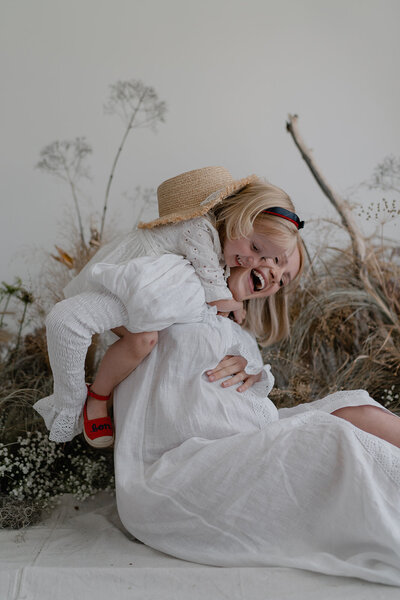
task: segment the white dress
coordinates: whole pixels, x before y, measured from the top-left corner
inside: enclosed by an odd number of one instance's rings
[[[244,393],[209,382],[203,372],[215,366],[224,355],[238,351],[248,357],[255,369],[261,366],[261,358],[254,340],[235,323],[208,312],[202,322],[174,325],[160,333],[157,347],[115,391],[114,408],[116,427],[115,459],[117,504],[121,519],[128,531],[149,546],[186,560],[220,566],[271,566],[294,567],[329,574],[357,577],[370,581],[400,585],[400,449],[364,431],[329,413],[345,406],[378,405],[364,390],[339,392],[317,401],[278,411],[267,396],[273,381],[267,366],[260,383]]]
[[[94,334],[103,333],[122,325],[132,332],[160,330],[175,322],[190,322],[202,317],[204,298],[207,303],[219,299],[233,298],[226,284],[222,252],[218,233],[205,216],[148,230],[134,230],[121,241],[117,240],[101,249],[76,277],[64,288],[65,300],[55,305],[46,320],[48,350],[54,381],[54,390],[52,395],[38,401],[34,407],[43,417],[50,432],[50,439],[59,442],[68,441],[83,430],[81,414],[87,393],[84,369],[85,357]],[[114,294],[98,280],[94,274],[99,263],[107,264],[112,268],[124,267],[138,257],[171,256],[178,253],[189,260],[201,281],[203,289],[202,296],[195,300],[195,308],[185,289],[182,294],[177,290],[174,269],[169,270],[168,261],[160,262],[160,273],[155,267],[150,272],[157,286],[157,277],[161,277],[158,287],[158,300],[163,303],[166,298],[170,304],[167,314],[161,310],[165,318],[154,321],[151,314],[159,310],[153,297],[153,310],[148,313],[148,304],[140,291],[140,302],[136,301],[135,289],[136,283],[136,273],[131,272],[131,280],[126,285],[131,293],[128,312],[122,297]],[[172,293],[165,291],[166,269],[173,284]],[[148,278],[141,285],[147,285]]]
[[[118,265],[140,256],[159,256],[169,253],[180,255],[187,259],[193,266],[204,288],[206,303],[220,299],[231,299],[232,295],[227,287],[224,269],[224,261],[218,233],[206,216],[192,219],[174,224],[161,226],[150,229],[135,229],[121,240],[116,240],[100,249],[93,258],[75,278],[66,286],[64,293],[66,298],[93,289],[90,272],[93,265],[99,262]]]
[[[225,354],[242,354],[254,373],[260,370],[262,362],[255,340],[234,322],[218,316],[205,304],[204,291],[190,264],[181,257],[169,255],[159,258],[149,257],[134,260],[122,266],[98,265],[92,275],[94,284],[103,286],[124,308],[126,315],[141,303],[144,318],[166,321],[173,316],[167,295],[160,296],[160,288],[172,294],[171,276],[185,284],[178,286],[188,310],[186,316],[197,322],[173,325],[160,332],[157,347],[115,391],[114,410],[116,429],[115,460],[117,505],[120,517],[128,531],[149,546],[186,560],[220,566],[271,566],[294,567],[329,574],[357,577],[370,581],[400,585],[400,449],[329,413],[345,406],[369,405],[380,406],[362,390],[336,393],[315,402],[279,411],[267,397],[274,379],[266,366],[261,381],[244,393],[209,382],[204,372],[215,366]]]

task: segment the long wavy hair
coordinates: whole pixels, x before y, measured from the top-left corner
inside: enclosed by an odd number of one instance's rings
[[[297,227],[291,222],[278,216],[266,214],[261,211],[274,207],[280,207],[295,212],[294,204],[286,192],[280,188],[261,180],[251,183],[237,193],[225,199],[209,213],[209,217],[218,232],[223,247],[225,239],[237,239],[248,236],[254,230],[263,235],[267,236],[271,241],[285,249],[289,256],[297,246],[300,254],[300,267],[299,272],[289,286],[281,289],[274,295],[267,298],[259,298],[246,301],[246,318],[243,326],[252,332],[257,338],[260,345],[265,346],[270,345],[287,337],[290,331],[289,314],[289,294],[298,284],[305,265],[305,250]]]

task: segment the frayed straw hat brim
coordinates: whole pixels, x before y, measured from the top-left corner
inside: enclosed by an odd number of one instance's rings
[[[258,181],[257,175],[251,175],[239,180],[234,180],[226,186],[213,192],[202,201],[195,206],[186,207],[181,205],[177,202],[174,210],[156,219],[149,222],[140,222],[138,227],[142,229],[150,229],[158,226],[176,223],[189,220],[206,214],[225,199],[240,191],[252,182]]]

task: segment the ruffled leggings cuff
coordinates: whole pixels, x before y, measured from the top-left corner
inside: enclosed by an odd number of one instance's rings
[[[77,412],[77,410],[72,408],[64,408],[60,409],[56,407],[54,395],[52,395],[41,399],[34,404],[33,408],[41,415],[45,422],[46,426],[49,430],[49,439],[56,442],[64,442],[71,441],[77,435],[82,432],[82,422],[81,411]]]

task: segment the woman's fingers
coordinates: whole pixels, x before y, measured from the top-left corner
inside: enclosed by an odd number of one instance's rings
[[[241,372],[244,372],[245,367],[247,364],[247,360],[240,356],[236,356],[226,355],[215,368],[208,371],[206,373],[210,381],[216,381],[222,378],[232,375],[236,375]]]
[[[242,385],[238,387],[237,391],[239,392],[243,392],[253,386],[256,382],[260,381],[262,374],[262,372],[259,373],[254,375],[247,375],[246,373],[246,379],[244,380]]]
[[[244,392],[260,380],[262,372],[255,375],[248,375],[244,370],[247,364],[247,360],[240,356],[236,356],[226,355],[215,368],[208,371],[206,373],[211,382],[230,376],[230,378],[220,384],[225,388],[241,383],[241,384],[237,389],[238,392]]]
[[[223,387],[229,387],[243,381],[248,377],[244,370],[229,378],[220,385]]]
[[[253,376],[247,376],[247,379],[243,381],[243,382],[237,389],[238,392],[243,392],[250,388],[258,380],[256,377],[252,375]]]

